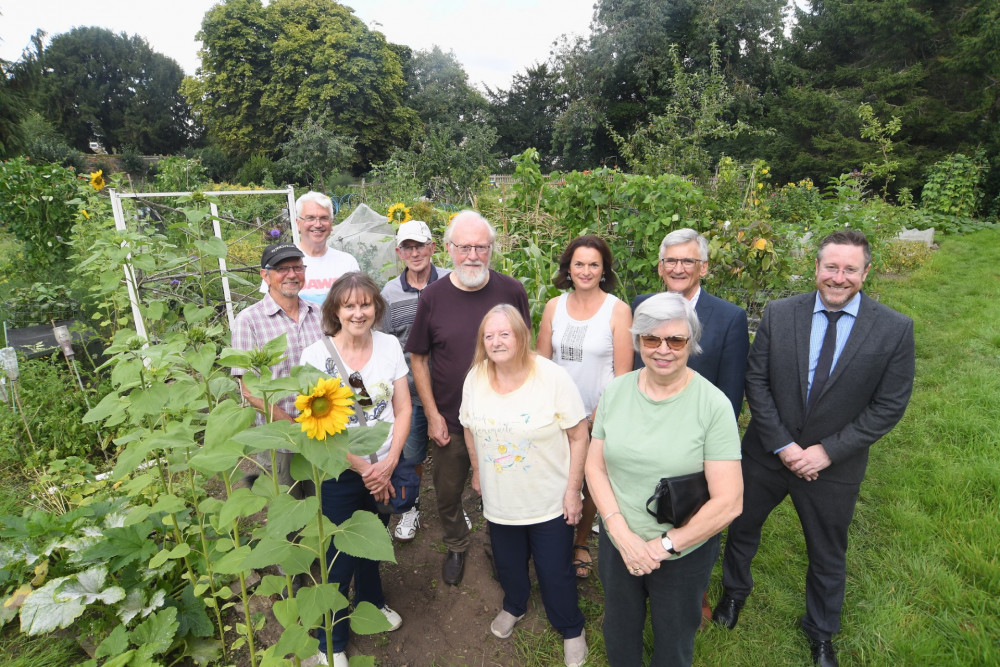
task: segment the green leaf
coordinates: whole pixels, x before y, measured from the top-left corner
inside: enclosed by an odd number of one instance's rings
[[[223,444],[236,434],[248,428],[254,423],[255,411],[251,408],[241,407],[233,400],[227,399],[215,407],[209,415],[204,436],[206,449]]]
[[[152,511],[156,512],[175,513],[181,512],[186,509],[186,505],[184,501],[175,495],[171,494],[163,494],[158,496],[155,503],[152,507]]]
[[[299,620],[298,603],[295,598],[287,598],[275,602],[272,606],[272,611],[276,619],[283,627],[287,628],[297,624]]]
[[[369,602],[359,602],[350,616],[351,630],[357,634],[373,634],[387,631],[391,626],[383,613],[379,609]]]
[[[125,598],[125,590],[118,586],[111,586],[107,588],[103,588],[107,575],[106,567],[97,566],[79,573],[74,577],[70,577],[58,591],[57,598],[66,600],[79,598],[85,606],[99,601],[105,604],[112,604]]]
[[[172,549],[163,549],[150,560],[148,567],[151,569],[157,569],[168,560],[173,560],[185,557],[191,552],[190,545],[183,543]]]
[[[185,323],[189,326],[202,322],[215,314],[215,309],[208,306],[199,306],[194,303],[189,303],[184,306],[183,315]],[[214,360],[215,353],[214,344],[210,343],[204,347],[211,347],[213,351],[212,355]]]
[[[210,374],[215,362],[217,350],[215,343],[205,343],[199,347],[196,351],[188,353],[185,358],[188,364],[203,377],[208,377]]]
[[[250,546],[244,545],[227,553],[216,562],[214,568],[215,573],[220,574],[236,574],[243,570],[242,564],[246,557],[250,552]]]
[[[209,617],[204,602],[194,594],[194,587],[188,583],[181,596],[180,605],[178,609],[178,636],[212,637],[216,629]],[[219,648],[216,643],[215,650]]]
[[[42,587],[32,592],[23,602],[20,613],[20,631],[29,636],[50,632],[59,628],[66,628],[85,611],[86,607],[79,598],[64,600],[57,595],[57,591],[70,577],[61,577],[49,581]]]
[[[260,452],[275,449],[286,449],[297,452],[300,447],[297,432],[300,431],[300,425],[281,420],[250,429],[244,430],[234,435],[232,440],[241,444],[247,448],[248,453]]]
[[[161,589],[157,589],[147,602],[143,589],[136,588],[129,592],[124,602],[119,606],[118,615],[122,622],[127,625],[132,620],[137,617],[144,618],[157,609],[163,606],[165,598],[165,592]]]
[[[189,464],[192,468],[206,474],[212,474],[227,470],[235,469],[244,454],[244,448],[237,442],[232,439],[223,444],[217,445],[210,449],[203,449],[190,458]]]
[[[94,654],[94,658],[108,657],[115,656],[124,653],[128,648],[128,634],[124,624],[120,624],[103,640]]]
[[[177,610],[171,606],[156,613],[132,631],[132,641],[141,647],[149,649],[153,655],[167,651],[173,642],[179,624],[176,619],[177,615]]]
[[[286,579],[284,576],[272,575],[265,575],[255,590],[253,594],[263,597],[269,597],[279,593],[286,587]]]
[[[158,545],[148,537],[152,529],[152,524],[148,521],[140,523],[116,528],[106,528],[103,540],[79,552],[78,558],[82,561],[87,562],[100,561],[107,562],[111,572],[117,571],[124,566],[134,562],[145,561],[158,551]]]
[[[209,255],[218,258],[225,258],[228,253],[228,249],[225,243],[217,237],[212,236],[205,240],[198,240],[194,241],[194,245],[200,250],[202,254]]]
[[[274,537],[283,537],[302,528],[310,521],[315,518],[319,508],[319,500],[314,496],[301,500],[296,499],[288,494],[281,494],[272,501],[267,512],[267,521],[265,525],[265,534]]]
[[[83,418],[83,423],[91,423],[104,420],[115,415],[124,418],[125,414],[125,409],[128,404],[127,400],[112,391],[106,395],[97,405],[86,413]]]
[[[268,500],[252,493],[250,489],[244,487],[234,491],[225,502],[219,512],[219,520],[220,526],[227,526],[238,518],[252,515],[260,511],[265,505]]]
[[[359,456],[366,456],[377,451],[387,439],[391,425],[386,422],[380,421],[366,428],[352,428],[346,430],[350,444],[349,448],[352,453]]]
[[[157,382],[147,387],[139,387],[132,390],[128,397],[130,402],[129,415],[134,423],[139,423],[140,418],[149,415],[157,416],[161,414],[162,408],[170,399],[170,389],[166,384]]]
[[[222,646],[220,640],[212,637],[198,637],[191,639],[187,639],[187,647],[186,658],[193,662],[195,665],[206,666],[216,662],[220,656]],[[178,634],[184,635],[179,629]],[[205,618],[208,618],[206,613]]]
[[[261,540],[253,548],[244,562],[244,568],[259,569],[271,565],[282,563],[292,552],[295,546],[283,536],[279,538],[269,537]]]
[[[319,643],[317,639],[311,636],[307,628],[297,624],[285,628],[275,648],[275,655],[285,656],[291,654],[295,654],[299,659],[307,658],[315,654],[318,650]]]
[[[349,603],[346,597],[340,593],[337,585],[332,583],[315,585],[298,589],[295,598],[298,602],[298,611],[300,620],[305,627],[315,627],[320,623],[323,613],[328,612],[334,614],[347,607]]]
[[[346,438],[335,436],[330,436],[324,441],[314,440],[303,436],[300,440],[300,452],[307,461],[325,473],[328,478],[337,479],[349,466],[347,459],[347,448]],[[367,428],[353,428],[347,430],[354,431],[370,430]]]
[[[395,562],[391,538],[376,514],[366,511],[358,510],[350,518],[338,525],[334,532],[334,542],[337,549],[358,557]]]

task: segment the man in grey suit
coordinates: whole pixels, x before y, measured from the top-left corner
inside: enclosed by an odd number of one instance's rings
[[[753,586],[750,565],[760,543],[762,525],[774,507],[790,494],[803,527],[809,562],[806,580],[806,613],[800,624],[810,642],[814,664],[829,667],[838,665],[832,638],[840,629],[840,616],[845,590],[848,531],[867,464],[869,447],[896,425],[904,413],[911,394],[914,375],[913,320],[868,298],[860,291],[870,268],[871,254],[866,237],[858,231],[845,229],[827,236],[820,244],[815,265],[817,291],[768,303],[748,359],[746,393],[752,418],[742,441],[744,490],[743,514],[730,525],[723,562],[723,596],[713,612],[713,621],[727,628],[735,627],[740,611]]]
[[[710,294],[700,287],[700,281],[708,272],[708,241],[694,229],[682,228],[668,233],[660,244],[658,271],[667,291],[680,293],[692,303],[702,327],[702,336],[699,342],[703,353],[691,357],[687,365],[704,377],[726,394],[733,406],[734,412],[738,418],[743,402],[745,369],[749,346],[747,316],[742,308]],[[642,294],[633,299],[632,312],[641,303],[653,294]],[[637,352],[634,359],[634,368],[638,369],[644,366]]]

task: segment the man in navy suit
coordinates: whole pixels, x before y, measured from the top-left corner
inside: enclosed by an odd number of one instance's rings
[[[683,228],[670,232],[662,241],[659,252],[658,273],[665,285],[667,291],[680,293],[691,302],[702,326],[702,337],[699,342],[703,353],[691,357],[687,365],[726,393],[738,418],[743,402],[745,369],[749,346],[747,319],[745,311],[737,306],[710,294],[701,288],[700,281],[708,272],[708,241],[693,229]],[[653,294],[644,294],[636,297],[632,304],[633,313],[637,306]],[[636,352],[633,368],[642,368],[643,362]]]
[[[808,556],[806,583],[806,613],[800,624],[810,642],[814,664],[835,667],[838,663],[832,638],[840,629],[840,616],[845,592],[848,531],[867,464],[869,447],[895,426],[906,410],[915,376],[913,320],[868,298],[860,291],[870,268],[871,254],[866,237],[858,231],[846,229],[827,236],[820,244],[815,265],[817,290],[768,303],[748,359],[746,393],[752,418],[742,441],[744,490],[743,513],[729,527],[723,566],[723,595],[712,616],[722,627],[733,628],[753,585],[750,567],[760,542],[762,525],[774,507],[790,494],[803,529]]]

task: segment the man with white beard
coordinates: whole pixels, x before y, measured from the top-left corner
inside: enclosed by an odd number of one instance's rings
[[[489,268],[496,233],[492,225],[476,212],[467,209],[455,216],[443,235],[454,269],[448,276],[429,285],[422,293],[405,351],[411,354],[411,363],[415,384],[427,418],[428,434],[438,447],[434,455],[433,478],[444,535],[443,541],[448,550],[442,573],[444,582],[456,586],[460,583],[464,572],[465,553],[469,544],[469,528],[464,519],[462,496],[468,477],[470,461],[458,415],[464,379],[471,365],[480,324],[488,311],[503,302],[517,307],[530,327],[531,319],[527,293],[520,282]]]

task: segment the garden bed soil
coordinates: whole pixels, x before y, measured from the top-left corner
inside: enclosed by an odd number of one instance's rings
[[[485,553],[487,523],[478,509],[479,497],[468,485],[464,495],[464,505],[474,525],[462,583],[456,587],[444,584],[441,578],[441,567],[446,555],[430,471],[431,460],[425,468],[420,500],[421,524],[414,541],[404,543],[393,540],[397,563],[382,563],[382,581],[387,604],[402,616],[403,624],[396,632],[366,636],[352,635],[347,655],[371,655],[380,667],[446,667],[472,665],[487,667],[514,667],[524,664],[516,652],[517,633],[554,633],[545,616],[536,586],[533,590],[527,613],[510,639],[502,640],[491,635],[489,624],[501,609],[502,591],[492,575],[490,562]],[[265,626],[255,636],[259,647],[277,643],[283,629],[272,615],[270,605],[279,598],[263,599],[254,595],[251,613],[265,613]],[[581,596],[599,600],[595,570],[588,580],[578,582]],[[238,653],[235,665],[250,666],[245,648]],[[596,538],[591,537],[591,550],[596,556]],[[399,517],[395,515],[390,522],[390,530],[394,529]],[[227,632],[229,644],[236,638]]]

